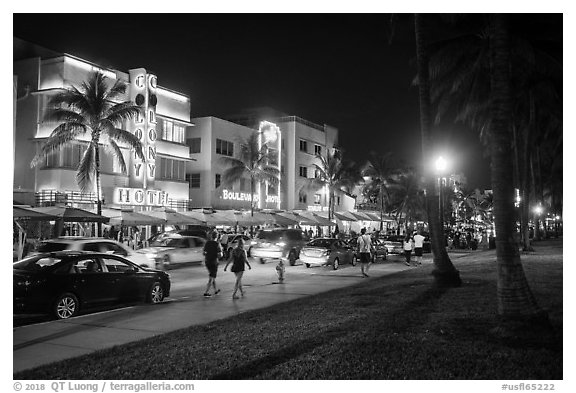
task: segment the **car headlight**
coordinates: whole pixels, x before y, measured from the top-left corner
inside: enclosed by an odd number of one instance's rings
[[[145,254],[148,259],[154,260],[156,258],[156,254],[154,253],[147,253]]]
[[[277,242],[276,245],[282,247],[286,246],[286,243],[284,242]]]
[[[250,245],[255,245],[258,243],[256,241],[252,241],[251,240]]]

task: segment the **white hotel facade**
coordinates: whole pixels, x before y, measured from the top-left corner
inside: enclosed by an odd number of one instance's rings
[[[248,179],[224,186],[221,180],[226,167],[222,165],[220,157],[238,157],[242,141],[265,123],[267,131],[262,134],[275,141],[268,144],[277,155],[281,177],[280,186],[261,185],[256,196],[258,208],[269,209],[326,211],[328,207],[328,195],[325,189],[317,190],[305,189],[306,180],[315,177],[314,164],[318,162],[316,154],[324,154],[338,145],[338,130],[327,125],[319,125],[295,116],[262,115],[226,120],[214,117],[202,117],[191,119],[191,103],[188,95],[161,86],[161,76],[143,68],[122,71],[109,68],[66,54],[57,53],[14,38],[14,160],[13,201],[35,206],[68,205],[94,211],[96,198],[95,193],[81,193],[76,182],[76,170],[89,139],[76,141],[50,156],[36,168],[30,168],[31,161],[55,126],[43,123],[44,110],[51,96],[63,88],[81,85],[92,71],[101,71],[112,85],[117,79],[127,84],[127,91],[122,100],[131,100],[141,107],[143,116],[125,123],[122,127],[138,136],[143,144],[145,156],[144,162],[136,157],[126,146],[121,146],[129,173],[122,173],[114,158],[101,148],[101,179],[104,207],[148,210],[164,206],[180,210],[204,208],[250,210],[250,183]],[[339,193],[334,201],[337,212],[354,210],[354,198]]]

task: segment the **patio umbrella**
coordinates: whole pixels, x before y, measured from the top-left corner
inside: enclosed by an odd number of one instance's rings
[[[103,211],[103,215],[110,218],[109,225],[139,226],[142,225],[162,225],[167,223],[164,219],[143,214],[139,212],[135,212],[130,210],[118,210],[106,209]]]
[[[278,213],[275,213],[278,215],[287,218],[291,220],[295,220],[299,225],[311,225],[315,226],[318,225],[318,222],[310,218],[303,216],[302,217],[299,213],[293,212],[282,212]]]
[[[165,224],[172,225],[202,225],[203,223],[197,219],[188,215],[185,215],[184,212],[178,212],[173,209],[165,208],[161,210],[143,211],[142,210],[141,214],[153,217],[159,219],[163,220]]]
[[[232,218],[220,212],[207,213],[203,211],[187,211],[181,213],[191,219],[196,220],[200,224],[212,227],[218,225],[235,225],[236,223]]]
[[[351,215],[350,215],[346,212],[334,212],[334,216],[341,221],[347,221],[354,222],[358,221],[358,219]]]
[[[43,221],[52,221],[57,219],[58,217],[54,215],[47,214],[39,212],[29,209],[21,207],[13,206],[13,220],[20,220]]]
[[[315,225],[324,226],[336,226],[336,223],[331,221],[326,218],[323,217],[316,213],[308,212],[303,212],[299,213],[301,216],[309,218],[317,222],[316,223]]]
[[[373,219],[365,214],[361,212],[349,212],[349,214],[353,216],[359,220],[364,221],[373,221]]]
[[[29,209],[36,212],[56,216],[56,220],[61,220],[64,222],[99,222],[106,223],[109,221],[109,217],[102,216],[82,209],[70,207],[61,207],[54,206],[50,207],[38,207]]]

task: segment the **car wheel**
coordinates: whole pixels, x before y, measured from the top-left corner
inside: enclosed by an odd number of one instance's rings
[[[339,259],[337,258],[335,258],[333,262],[333,270],[338,270],[339,266]]]
[[[296,263],[296,259],[297,259],[296,255],[296,251],[295,250],[291,250],[288,257],[290,266],[294,266]]]
[[[306,268],[310,268],[311,265],[308,263],[305,264]]]
[[[259,262],[262,264],[265,264],[265,259],[263,258],[259,258]]]
[[[148,292],[146,301],[149,303],[156,304],[162,302],[164,299],[164,291],[162,285],[158,282],[154,282]]]
[[[247,253],[247,256],[250,257],[251,257],[252,247],[250,247]]]
[[[79,311],[79,305],[78,298],[74,294],[70,293],[66,293],[59,296],[55,302],[53,310],[55,315],[58,319],[67,319],[77,315]]]
[[[358,261],[358,259],[356,255],[353,255],[351,260],[351,264],[352,266],[356,266]]]

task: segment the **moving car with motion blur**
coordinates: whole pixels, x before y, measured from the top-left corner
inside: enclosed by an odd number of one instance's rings
[[[243,247],[249,257],[251,256],[251,245],[252,237],[242,234],[228,234],[228,241],[226,246],[224,252],[225,257],[228,257],[231,253],[233,249],[237,247],[239,238],[243,239],[244,243]]]
[[[159,242],[154,246],[137,250],[136,253],[145,256],[148,267],[154,267],[162,269],[167,269],[176,265],[186,263],[202,263],[204,260],[204,254],[203,252],[206,241],[204,238],[193,236],[186,236],[175,234],[171,234]]]
[[[301,230],[293,229],[278,228],[276,229],[269,229],[261,230],[257,235],[250,243],[249,251],[251,256],[259,259],[260,263],[265,263],[267,259],[282,259],[288,262],[293,267],[300,254],[300,250],[305,246],[306,241]]]
[[[387,236],[383,239],[378,239],[383,241],[384,246],[386,247],[389,254],[402,254],[404,253],[403,246],[404,236],[400,235],[390,235],[388,236]]]
[[[300,253],[300,259],[308,269],[312,266],[331,266],[336,271],[342,263],[355,265],[354,251],[349,245],[337,238],[319,238],[313,240],[303,247]]]
[[[57,319],[66,319],[76,316],[80,311],[91,307],[143,300],[149,303],[161,303],[170,293],[171,284],[168,273],[142,268],[118,255],[77,251],[59,251],[48,253],[41,253],[13,263],[13,301],[15,313],[40,312],[52,313]]]

